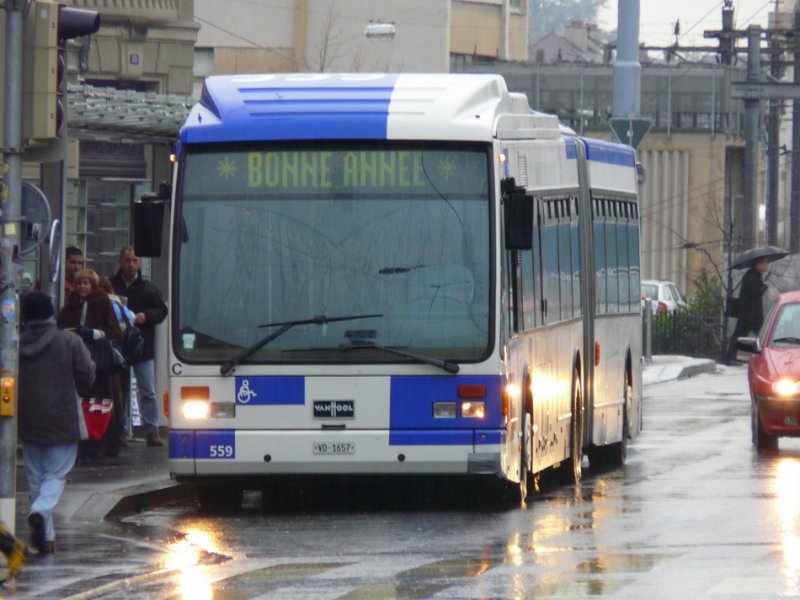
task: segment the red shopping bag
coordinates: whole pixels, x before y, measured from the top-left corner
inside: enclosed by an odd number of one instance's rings
[[[107,430],[112,417],[113,403],[112,399],[98,398],[90,398],[82,400],[82,407],[89,439],[94,440],[99,440],[103,438]]]

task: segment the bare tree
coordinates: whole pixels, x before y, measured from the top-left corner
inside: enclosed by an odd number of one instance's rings
[[[312,54],[315,60],[315,64],[308,63],[308,69],[312,71],[324,72],[330,69],[335,63],[340,55],[342,47],[341,37],[338,26],[338,21],[340,17],[340,13],[332,0],[330,0],[320,21],[320,36],[318,42],[315,46]]]

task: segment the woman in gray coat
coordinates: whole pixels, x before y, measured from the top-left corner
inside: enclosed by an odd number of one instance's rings
[[[19,414],[18,431],[32,499],[28,520],[31,530],[31,542],[41,555],[55,551],[55,535],[52,513],[63,492],[67,474],[75,464],[81,433],[82,415],[79,411],[78,394],[86,394],[93,384],[95,367],[86,347],[76,334],[58,329],[53,318],[53,307],[50,298],[40,291],[30,291],[21,300],[22,331],[20,337],[19,364]]]

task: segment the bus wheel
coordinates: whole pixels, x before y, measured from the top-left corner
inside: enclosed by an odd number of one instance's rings
[[[624,379],[623,394],[623,405],[621,441],[610,445],[605,450],[605,465],[610,468],[617,468],[622,467],[625,463],[627,455],[627,443],[629,435],[629,415],[628,408],[631,404],[633,396],[633,392],[632,383],[629,375],[626,370]]]
[[[531,458],[532,438],[532,415],[526,411],[523,422],[520,463],[519,500],[524,503],[531,491],[534,477],[531,474],[528,466]]]
[[[582,388],[580,378],[576,371],[573,376],[572,409],[572,415],[570,433],[570,457],[563,465],[565,479],[570,483],[578,483],[582,475],[583,443],[583,405]]]
[[[240,510],[243,499],[244,491],[240,484],[233,482],[224,482],[226,483],[208,484],[202,484],[198,485],[196,493],[201,512],[208,513],[217,513],[234,512]]]

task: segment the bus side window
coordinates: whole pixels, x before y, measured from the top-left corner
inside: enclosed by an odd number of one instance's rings
[[[520,280],[522,291],[522,316],[520,329],[524,331],[528,331],[534,328],[536,320],[535,317],[536,307],[533,276],[534,272],[533,265],[533,254],[532,250],[518,252],[521,258],[520,273]]]
[[[619,309],[619,289],[617,271],[617,259],[618,261],[617,249],[616,228],[614,222],[604,222],[606,267],[606,283],[607,313],[616,313]]]
[[[562,218],[557,226],[558,232],[558,254],[561,318],[565,319],[573,316],[573,301],[572,278],[573,267],[571,253],[570,225],[566,218]]]
[[[555,323],[561,319],[560,298],[560,277],[558,253],[559,249],[558,236],[558,226],[553,219],[542,227],[541,239],[542,255],[543,303],[543,324]]]
[[[596,314],[603,314],[607,312],[607,297],[606,299],[607,280],[605,242],[605,225],[601,211],[600,200],[593,199],[594,215],[593,231],[594,245],[595,277],[596,285],[595,296],[596,310]]]
[[[541,257],[539,223],[539,200],[534,198],[532,240],[532,246],[530,250],[520,251],[521,263],[520,275],[522,306],[522,314],[520,330],[529,331],[542,324],[542,315],[541,264]]]
[[[630,308],[629,267],[630,263],[629,248],[627,232],[628,226],[620,219],[616,226],[617,238],[618,267],[619,299],[619,312],[628,313]]]
[[[640,268],[639,245],[639,229],[634,222],[627,225],[630,266],[630,310],[633,312],[639,312],[641,303],[640,298]]]
[[[574,207],[572,216],[570,222],[570,236],[573,261],[572,268],[573,309],[573,316],[579,316],[583,313],[583,309],[581,299],[581,275],[580,252],[580,247],[578,225],[578,202],[576,197],[570,200]]]

